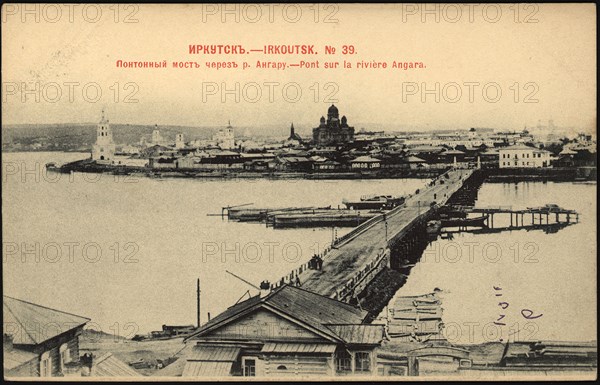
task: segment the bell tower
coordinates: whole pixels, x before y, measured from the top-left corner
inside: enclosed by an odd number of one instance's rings
[[[105,116],[105,112],[103,108],[101,119],[97,126],[97,135],[96,142],[93,146],[92,151],[92,159],[100,163],[111,163],[114,157],[115,149],[115,145],[113,140],[112,131],[110,127],[109,121]]]

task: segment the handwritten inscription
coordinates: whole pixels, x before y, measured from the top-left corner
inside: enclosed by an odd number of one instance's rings
[[[506,326],[506,324],[503,320],[505,319],[506,315],[505,310],[509,309],[510,303],[507,301],[499,301],[497,305],[501,310],[501,311],[498,317],[494,322],[495,325],[502,326]],[[525,319],[530,320],[537,319],[543,316],[543,314],[536,314],[530,309],[525,308],[520,310],[520,313]],[[497,286],[493,286],[494,291],[496,297],[503,297],[502,287]],[[503,342],[502,337],[498,341]]]

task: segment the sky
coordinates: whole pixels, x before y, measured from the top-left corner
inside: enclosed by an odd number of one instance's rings
[[[423,5],[390,4],[272,5],[171,5],[151,4],[129,5],[7,5],[2,8],[2,73],[3,91],[2,114],[4,124],[84,123],[98,121],[103,107],[113,123],[201,126],[225,125],[230,119],[233,126],[288,126],[292,121],[300,132],[316,126],[333,101],[352,126],[383,129],[465,129],[472,127],[519,129],[553,119],[556,126],[591,132],[596,128],[596,12],[592,4]],[[188,46],[194,44],[240,45],[247,49],[260,49],[265,45],[313,45],[317,55],[266,55],[258,52],[242,55],[189,55]],[[294,64],[319,61],[319,68],[288,67],[284,69],[255,68],[258,61]],[[167,61],[167,68],[118,68],[117,60],[128,62]],[[206,68],[205,62],[238,63],[238,68]],[[422,68],[392,68],[393,61],[422,63]],[[201,68],[172,68],[172,62],[197,62]],[[356,68],[360,62],[387,63],[387,68]],[[338,68],[324,68],[326,63],[338,62]],[[325,46],[335,47],[335,53],[325,54]],[[349,62],[353,68],[344,68],[344,61]]]

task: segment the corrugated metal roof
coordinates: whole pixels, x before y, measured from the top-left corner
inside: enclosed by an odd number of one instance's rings
[[[330,298],[316,294],[301,288],[285,285],[279,290],[266,297],[265,303],[288,315],[313,327],[323,333],[331,336],[336,339],[339,337],[324,325],[338,323],[342,320],[350,324],[360,324],[366,316],[368,312],[360,310],[356,307]]]
[[[232,362],[236,360],[242,347],[236,346],[214,345],[197,345],[192,348],[190,353],[187,358],[188,361],[199,361]]]
[[[382,342],[384,335],[384,325],[372,324],[364,324],[360,325],[354,324],[346,324],[342,325],[328,325],[326,326],[335,333],[345,342],[349,344],[379,344]]]
[[[227,320],[232,317],[249,309],[261,302],[261,297],[257,295],[244,301],[238,303],[228,308],[207,323],[203,325],[194,333],[190,336],[187,337],[184,341],[188,340],[193,336],[198,334],[202,334],[205,330],[210,328],[222,322]]]
[[[326,353],[330,354],[334,352],[336,348],[336,345],[330,344],[315,344],[293,343],[267,343],[262,347],[261,353]]]
[[[233,363],[231,362],[217,362],[195,361],[188,361],[185,366],[182,376],[185,377],[223,377],[230,376]]]
[[[186,339],[187,340],[195,336],[202,335],[209,329],[220,323],[225,324],[229,320],[246,311],[257,308],[263,305],[268,305],[273,309],[281,312],[305,324],[334,339],[340,338],[324,325],[339,323],[341,319],[349,324],[361,324],[368,313],[356,307],[294,286],[284,285],[264,297],[256,296],[235,305],[227,309]]]
[[[6,333],[13,335],[13,344],[36,345],[71,330],[88,322],[90,319],[17,299],[5,296],[3,296],[3,323]],[[9,332],[12,328],[17,328],[13,334]]]
[[[108,353],[94,361],[92,372],[92,377],[139,377],[142,375],[136,371],[125,363],[121,361],[112,355],[112,353]]]

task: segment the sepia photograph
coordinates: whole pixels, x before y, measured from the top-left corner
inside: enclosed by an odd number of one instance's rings
[[[597,12],[595,3],[369,3],[23,4],[1,4],[3,379],[23,381],[591,381],[597,380]]]

